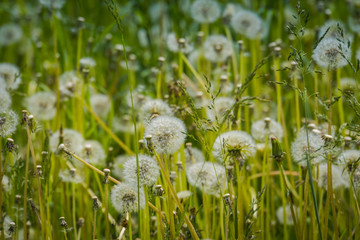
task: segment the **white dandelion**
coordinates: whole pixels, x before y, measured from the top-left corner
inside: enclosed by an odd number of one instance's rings
[[[166,116],[158,116],[150,121],[150,123],[145,127],[144,137],[151,135],[151,140],[157,153],[162,154],[172,154],[179,150],[181,145],[183,144],[186,136],[186,128],[184,123],[179,119],[174,117]]]
[[[124,166],[125,162],[129,159],[129,156],[125,155],[120,155],[116,157],[115,158],[113,163],[113,167],[111,173],[111,174],[119,178],[123,179],[124,177]]]
[[[338,161],[340,165],[341,165],[349,171],[354,170],[352,169],[360,164],[360,150],[350,149],[342,152],[338,157]]]
[[[18,123],[18,118],[17,114],[13,111],[11,110],[6,110],[8,111],[0,112],[0,136],[2,137],[6,137],[12,135],[16,130]]]
[[[166,42],[167,44],[168,49],[172,52],[179,52],[181,48],[182,53],[187,54],[193,51],[194,48],[190,43],[189,39],[185,39],[185,40],[182,46],[180,46],[179,39],[177,38],[175,33],[172,33],[168,34]]]
[[[269,138],[274,135],[277,139],[281,139],[283,136],[283,129],[280,123],[277,122],[269,118],[265,118],[265,119],[254,122],[251,127],[251,134],[256,141],[261,142],[265,142],[266,140],[266,135]]]
[[[337,189],[343,187],[347,188],[348,186],[349,188],[349,179],[347,173],[337,166],[331,164],[332,187],[332,189]],[[327,163],[326,163],[318,165],[320,166],[319,167],[318,186],[326,190],[327,190],[328,176],[328,168]]]
[[[213,156],[220,162],[224,162],[228,160],[234,160],[238,161],[242,164],[248,159],[255,156],[256,152],[256,146],[254,140],[247,132],[235,130],[233,131],[226,132],[217,137],[213,145]]]
[[[234,14],[231,21],[231,25],[236,32],[245,36],[250,39],[262,38],[265,34],[265,26],[263,20],[255,13],[254,12],[243,9]]]
[[[16,65],[8,63],[0,63],[0,78],[2,78],[4,79],[6,84],[6,88],[9,90],[16,90],[19,86],[21,82],[20,72],[18,67]]]
[[[9,93],[6,89],[7,88],[2,88],[0,87],[0,112],[3,112],[7,110],[11,106],[12,102],[12,101],[11,97]],[[0,85],[1,85],[1,79],[0,81]]]
[[[78,155],[82,153],[82,149],[84,140],[81,134],[78,132],[74,130],[70,129],[63,129],[63,133],[62,134],[63,138],[62,143],[69,149],[73,152]],[[61,132],[57,131],[55,133],[51,135],[49,143],[51,151],[55,153],[60,143],[60,133]]]
[[[200,162],[192,165],[187,169],[186,173],[189,184],[202,190],[203,189],[205,193],[212,195],[218,195],[220,192],[220,188],[226,187],[226,179],[225,168],[221,165],[216,163],[208,162]]]
[[[203,47],[206,51],[204,53],[204,57],[208,60],[212,62],[223,62],[228,59],[231,55],[233,50],[232,49],[232,44],[225,36],[221,35],[212,35],[208,37],[204,43]]]
[[[333,38],[325,38],[319,43],[313,52],[313,53],[312,57],[317,64],[321,67],[328,69],[335,69],[343,67],[347,65],[348,63],[346,59],[350,59],[351,57],[351,49],[343,43]]]
[[[194,20],[200,23],[210,23],[214,22],[219,18],[221,13],[219,5],[216,1],[212,0],[197,0],[192,4],[191,9],[191,15]]]
[[[160,169],[156,161],[153,157],[143,154],[139,154],[138,156],[139,170],[139,182],[141,186],[144,185],[148,187],[149,187],[153,186],[156,182],[158,178],[160,173],[159,170]],[[123,168],[124,177],[125,181],[135,185],[136,187],[137,185],[137,177],[138,173],[136,158],[137,157],[133,156],[128,159],[124,164],[124,170]]]
[[[95,94],[90,97],[90,101],[91,107],[94,113],[101,118],[105,119],[107,116],[109,114],[111,105],[110,100],[108,96],[104,94]]]
[[[286,211],[286,224],[290,226],[294,225],[294,220],[292,216],[291,207],[290,205],[286,205],[285,209]],[[284,220],[284,209],[281,205],[276,211],[276,216],[279,223],[283,225],[285,221]],[[299,216],[299,212],[300,212],[298,207],[294,206],[293,206],[294,208],[295,216]]]
[[[45,121],[50,120],[54,118],[56,114],[56,97],[54,93],[50,92],[38,92],[26,99],[26,105],[31,114],[35,115],[37,119]]]
[[[89,57],[84,57],[80,59],[80,64],[81,68],[94,68],[96,66],[96,62],[93,58]]]
[[[90,163],[95,165],[99,165],[103,166],[105,165],[105,161],[106,155],[101,143],[95,140],[85,140],[83,143],[82,153],[85,160]]]
[[[62,97],[72,97],[78,86],[78,85],[81,81],[79,77],[78,78],[75,71],[67,71],[69,72],[65,72],[60,76],[59,81],[59,89],[61,93]]]
[[[11,181],[9,177],[5,175],[3,175],[2,182],[2,186],[5,192],[9,192],[11,191],[12,187]]]
[[[12,23],[7,23],[9,24],[5,24],[0,27],[0,46],[8,46],[17,43],[21,40],[23,33],[23,32],[20,26],[16,24]]]
[[[314,165],[319,163],[325,160],[325,153],[324,148],[325,142],[321,135],[322,134],[315,133],[309,129],[308,135],[309,145],[307,139],[306,128],[301,128],[291,146],[291,154],[293,158],[293,161],[304,167],[307,166],[307,152],[309,155],[310,163]]]
[[[63,182],[78,183],[80,183],[84,181],[84,176],[75,169],[65,169],[67,170],[62,170],[59,172],[59,176]]]
[[[140,118],[143,122],[147,123],[155,116],[153,115],[166,116],[173,116],[173,112],[171,108],[167,103],[160,99],[149,99],[149,100],[145,102],[142,106],[140,110]]]
[[[217,121],[215,120],[218,119],[220,123],[223,119],[223,114],[225,114],[225,112],[231,108],[231,107],[235,102],[232,98],[226,97],[219,97],[215,99],[212,108],[207,108],[206,112],[207,116],[207,118],[213,122]]]
[[[111,200],[112,204],[117,211],[124,214],[128,212],[137,212],[138,208],[138,190],[125,183],[119,183],[118,185],[114,186],[111,192]],[[140,191],[140,208],[144,208],[145,204],[144,191],[142,188]]]

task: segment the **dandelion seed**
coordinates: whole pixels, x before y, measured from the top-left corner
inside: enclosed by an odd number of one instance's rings
[[[83,147],[82,152],[84,159],[88,162],[94,165],[104,166],[105,165],[105,161],[106,155],[104,150],[102,146],[98,141],[94,140],[85,140],[83,143]]]
[[[227,160],[236,161],[242,166],[247,159],[255,156],[256,152],[256,146],[254,141],[250,135],[246,132],[240,131],[235,130],[235,131],[226,132],[217,137],[214,143],[213,148],[213,154],[216,159],[220,162],[226,162]]]
[[[112,204],[117,211],[124,214],[128,212],[137,212],[138,208],[138,198],[137,189],[134,189],[128,185],[124,183],[119,183],[118,185],[114,186],[111,192],[111,200]],[[145,204],[144,191],[143,189],[140,189],[140,208],[144,208]]]
[[[285,206],[286,212],[286,224],[290,226],[294,225],[294,220],[292,216],[291,207],[289,204]],[[276,212],[276,216],[279,223],[283,225],[285,221],[284,216],[284,209],[282,206],[278,208]],[[299,216],[299,212],[300,212],[298,207],[293,206],[294,208],[295,215]]]
[[[153,186],[156,182],[160,174],[158,165],[154,158],[150,156],[142,154],[138,154],[139,172],[139,182],[141,186],[144,185],[148,187],[149,187]],[[129,183],[130,183],[137,187],[137,175],[138,175],[136,158],[135,156],[130,158],[124,163],[124,168],[123,172],[124,174],[124,178],[128,184]]]
[[[0,136],[2,137],[6,137],[13,134],[16,130],[18,123],[18,117],[14,111],[10,110],[4,112],[0,112]]]
[[[220,16],[221,12],[220,13],[220,8],[217,2],[212,0],[197,0],[192,4],[191,9],[191,15],[194,20],[200,23],[211,23],[216,21]]]
[[[6,84],[6,88],[9,90],[16,90],[19,86],[21,82],[20,71],[19,73],[19,68],[13,64],[7,63],[0,63],[0,78],[2,78],[4,79]]]
[[[22,29],[17,24],[11,23],[7,23],[9,24],[5,24],[0,27],[0,46],[8,46],[17,43],[21,40],[23,33]]]
[[[317,64],[321,67],[328,69],[335,69],[343,67],[347,65],[348,64],[346,59],[350,59],[351,57],[351,49],[349,48],[343,43],[333,38],[326,38],[321,41],[317,46],[313,52],[313,53],[312,57]]]
[[[54,118],[56,114],[56,107],[55,109],[56,101],[56,97],[54,93],[50,92],[38,92],[26,99],[26,105],[28,109],[32,114],[36,116],[37,119],[45,121],[50,120]]]
[[[226,184],[226,175],[224,167],[216,163],[208,162],[202,163],[204,162],[200,162],[194,164],[190,166],[186,172],[187,177],[189,184],[198,188],[204,190],[204,192],[210,195],[218,195],[220,192],[220,188]]]
[[[265,142],[266,140],[266,135],[269,138],[274,135],[277,139],[281,139],[283,136],[283,130],[281,124],[269,118],[265,118],[264,120],[260,120],[253,123],[251,127],[251,133],[255,140],[259,142]]]
[[[315,165],[319,163],[325,159],[325,153],[324,148],[325,142],[321,136],[321,134],[317,134],[309,130],[308,134],[309,142],[309,146],[307,142],[306,128],[301,128],[291,146],[291,154],[293,158],[293,161],[304,167],[308,166],[307,165],[307,154],[309,154],[310,162],[311,164]]]
[[[343,172],[339,167],[332,164],[331,165],[332,187],[333,189],[337,189],[343,187],[348,188],[349,186],[349,177],[347,174],[347,172]],[[320,166],[319,167],[318,186],[326,190],[327,190],[328,176],[328,167],[326,163],[318,165]]]
[[[184,142],[186,134],[186,128],[184,123],[179,119],[174,117],[166,116],[158,116],[150,121],[145,130],[144,136],[152,135],[152,142],[157,153],[162,154],[172,154],[176,152]]]
[[[223,116],[227,110],[231,108],[231,106],[236,102],[232,99],[227,97],[219,97],[214,100],[214,104],[213,108],[208,108],[206,114],[207,112],[207,118],[213,122],[215,122],[217,118],[218,119],[220,123],[223,119]]]
[[[204,41],[203,49],[207,49],[204,53],[204,57],[208,60],[212,62],[223,62],[232,55],[232,44],[225,36],[221,35],[212,35],[207,38],[205,42]]]
[[[261,38],[265,36],[265,26],[263,21],[258,15],[251,11],[245,10],[241,10],[236,13],[233,16],[231,21],[231,25],[236,32],[245,36],[250,39],[254,39]]]
[[[105,119],[109,113],[110,111],[111,103],[110,105],[110,100],[108,96],[103,94],[95,94],[90,97],[90,101],[91,107],[94,113],[101,118]]]
[[[11,106],[12,100],[10,95],[6,89],[1,87],[0,88],[0,112],[5,112]],[[0,87],[2,83],[0,78]]]
[[[140,110],[140,118],[143,122],[148,123],[155,115],[166,116],[173,116],[173,112],[169,105],[167,103],[160,99],[150,99],[143,104]]]
[[[62,132],[63,137],[63,141],[62,142],[64,145],[66,147],[76,154],[78,154],[82,153],[83,142],[84,142],[82,135],[78,132],[74,130],[70,129],[63,129],[63,134]],[[60,143],[59,141],[60,133],[59,131],[58,131],[51,135],[49,144],[52,151],[52,152],[56,152],[57,149]]]

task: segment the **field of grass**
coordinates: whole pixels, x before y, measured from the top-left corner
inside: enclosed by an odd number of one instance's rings
[[[110,0],[87,1],[83,0],[1,0],[0,5],[0,194],[0,239],[64,239],[69,240],[92,239],[297,239],[360,239],[360,87],[359,83],[360,55],[360,0],[336,1],[243,0],[230,2],[222,0],[184,0],[180,1]]]

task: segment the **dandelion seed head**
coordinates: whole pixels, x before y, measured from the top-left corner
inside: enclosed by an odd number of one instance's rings
[[[6,137],[13,134],[16,130],[18,123],[18,118],[17,114],[13,111],[11,110],[6,110],[8,111],[0,112],[0,136],[2,137]]]
[[[332,187],[331,188],[336,189],[343,187],[347,188],[348,186],[349,188],[349,176],[348,176],[346,171],[342,171],[342,169],[335,165],[331,164]],[[327,190],[328,176],[328,168],[327,163],[324,163],[319,165],[319,167],[318,186],[326,190]]]
[[[241,10],[242,10],[242,8],[240,4],[228,3],[227,3],[224,8],[222,15],[223,22],[227,24],[230,22],[234,14]]]
[[[223,133],[217,137],[213,145],[213,155],[219,162],[223,162],[230,158],[231,159],[240,159],[244,161],[250,158],[255,156],[256,152],[256,146],[254,141],[252,137],[247,133],[243,131],[233,130],[235,131],[230,131]]]
[[[38,92],[26,99],[26,104],[25,104],[30,112],[34,115],[35,115],[37,119],[45,121],[50,120],[54,118],[56,114],[56,107],[55,109],[56,101],[56,97],[54,93],[50,92]]]
[[[135,130],[133,122],[130,116],[128,115],[123,115],[122,117],[118,116],[116,116],[113,118],[112,125],[114,132],[122,132],[127,133],[134,134]],[[137,124],[139,124],[138,122]]]
[[[225,170],[223,166],[219,164],[210,162],[199,162],[192,165],[187,169],[186,173],[189,184],[198,188],[206,193],[210,195],[217,195],[220,193],[220,189],[226,185],[225,180],[226,176],[225,174]],[[214,169],[215,166],[215,171]]]
[[[11,218],[7,215],[6,215],[3,221],[3,228],[6,240],[7,239],[11,239],[12,237],[12,233],[11,233],[8,231],[10,227],[10,224],[13,222]]]
[[[219,97],[214,100],[214,108],[207,108],[206,112],[207,114],[207,118],[213,122],[217,121],[216,120],[217,117],[221,123],[223,118],[223,114],[229,109],[231,108],[231,107],[235,102],[232,98],[226,97]]]
[[[204,162],[205,160],[204,156],[201,150],[193,147],[191,150],[192,155],[191,156],[189,152],[186,148],[185,151],[185,167],[186,167],[199,162]],[[179,156],[180,158],[180,154],[179,152]]]
[[[340,88],[345,92],[354,92],[359,89],[358,84],[357,84],[355,79],[351,78],[341,78],[340,83]]]
[[[325,155],[324,146],[325,142],[321,136],[321,134],[316,134],[310,130],[309,130],[308,134],[309,138],[309,147],[307,141],[306,128],[301,128],[291,146],[291,154],[293,158],[293,161],[304,167],[308,166],[306,158],[307,152],[309,153],[310,161],[311,164],[315,165],[319,163],[325,159],[324,156]]]
[[[63,182],[76,183],[80,183],[84,181],[84,176],[75,169],[65,169],[67,170],[62,170],[59,172],[59,176]]]
[[[269,118],[261,120],[260,120],[253,123],[251,127],[251,133],[254,139],[259,142],[265,142],[266,140],[266,136],[270,137],[274,135],[277,139],[281,139],[283,136],[283,129],[281,125],[281,124]]]
[[[12,23],[7,23],[9,24],[5,24],[0,27],[0,46],[8,46],[19,42],[21,39],[23,35],[23,32],[20,26],[16,24]]]
[[[333,38],[325,38],[320,42],[314,50],[313,53],[312,57],[315,62],[321,67],[328,69],[335,69],[343,67],[347,65],[348,64],[346,59],[350,59],[351,57],[351,49],[349,48],[343,43]]]
[[[236,32],[245,36],[250,39],[262,38],[265,34],[265,28],[263,20],[256,14],[254,12],[242,9],[234,14],[231,20],[231,25],[235,31]]]
[[[63,142],[62,142],[65,146],[65,147],[69,149],[73,152],[78,155],[82,153],[82,149],[84,140],[81,134],[78,132],[74,130],[70,129],[63,129]],[[49,143],[52,152],[56,152],[57,149],[60,143],[59,140],[60,133],[61,132],[57,131],[55,133],[51,135]]]
[[[95,94],[90,97],[90,101],[91,107],[94,113],[101,118],[105,119],[109,113],[110,111],[111,103],[110,105],[110,100],[108,96],[104,94]]]
[[[339,164],[343,166],[345,168],[352,167],[356,165],[360,164],[360,150],[351,149],[343,151],[338,157],[338,160]],[[350,170],[349,168],[348,170]]]
[[[10,192],[12,188],[12,185],[9,177],[5,175],[3,175],[2,182],[2,186],[5,192]]]
[[[42,5],[47,8],[52,9],[61,9],[64,5],[65,4],[65,0],[39,0],[41,5]]]
[[[160,174],[158,165],[154,158],[150,156],[142,154],[138,154],[139,172],[139,182],[141,186],[144,185],[148,187],[149,187],[153,186],[156,182]],[[136,157],[134,156],[128,159],[124,164],[124,169],[123,171],[124,175],[124,179],[128,182],[133,184],[137,187],[137,174],[138,176]]]
[[[181,199],[185,199],[189,198],[192,194],[192,192],[187,190],[183,190],[185,191],[181,191],[177,193],[178,198]]]
[[[2,78],[4,79],[6,84],[6,88],[9,90],[16,90],[19,86],[21,82],[20,72],[18,67],[16,65],[8,63],[0,63],[0,78]]]
[[[352,38],[346,31],[345,25],[340,21],[334,20],[329,20],[323,24],[319,30],[318,34],[318,38],[322,37],[328,29],[329,29],[325,36],[323,37],[326,38],[341,39],[345,41],[350,40],[350,42],[352,42]],[[341,34],[340,29],[342,29],[343,33],[343,37]]]
[[[133,188],[129,185],[124,183],[119,183],[119,184],[113,187],[111,193],[111,200],[112,204],[117,211],[124,214],[128,212],[137,212],[138,208],[138,198],[137,189]],[[143,189],[140,189],[140,208],[144,208],[145,204],[144,191]]]
[[[189,42],[188,40],[185,40],[185,44],[180,49],[179,40],[177,38],[175,33],[169,33],[167,37],[167,45],[168,49],[172,52],[178,52],[181,50],[185,54],[187,54],[193,51],[194,48],[193,47]]]
[[[85,140],[83,143],[82,155],[85,160],[90,163],[94,165],[104,166],[105,165],[105,161],[106,155],[101,143],[95,140]]]
[[[151,120],[149,124],[145,128],[144,136],[152,135],[152,142],[157,153],[162,154],[172,154],[176,152],[184,142],[186,135],[186,128],[184,123],[179,119],[174,117],[168,116],[158,116]]]
[[[12,100],[10,95],[6,89],[7,88],[4,88],[0,87],[0,112],[4,112],[4,111],[8,110],[12,103]],[[2,84],[0,79],[0,85]]]
[[[72,97],[74,92],[76,91],[77,87],[81,80],[77,76],[75,71],[67,71],[69,72],[65,72],[60,76],[59,81],[59,89],[61,93],[62,96],[66,98],[68,97]]]
[[[286,224],[290,226],[294,225],[294,221],[292,217],[291,208],[291,206],[290,205],[286,205],[285,209],[286,211]],[[276,216],[279,223],[283,225],[285,221],[284,220],[284,209],[282,206],[278,208],[276,212]],[[298,207],[294,206],[294,210],[299,216],[299,212],[300,212]]]
[[[191,9],[191,15],[194,20],[200,23],[210,23],[214,22],[219,18],[221,13],[219,5],[216,1],[212,0],[197,0],[192,4]]]
[[[123,179],[124,179],[124,165],[127,160],[128,162],[129,156],[125,155],[120,155],[116,157],[115,158],[113,163],[113,167],[111,173],[113,175],[116,177]]]
[[[80,59],[80,64],[81,68],[86,68],[90,69],[95,67],[96,66],[96,62],[93,58],[89,57],[84,57]]]
[[[208,60],[212,62],[223,62],[232,55],[232,44],[225,36],[221,35],[212,35],[207,38],[205,42],[204,41],[203,49],[207,49],[204,53],[204,57]]]
[[[154,114],[162,116],[173,116],[173,112],[171,108],[167,103],[160,99],[150,99],[143,104],[140,110],[140,118],[143,122],[148,123],[154,116]]]

